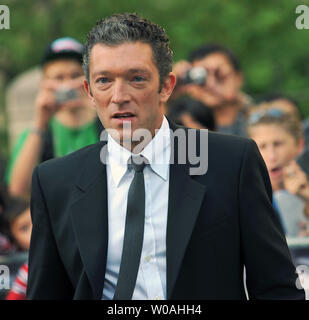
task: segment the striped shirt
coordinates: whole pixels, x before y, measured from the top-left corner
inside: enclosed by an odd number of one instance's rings
[[[26,294],[28,275],[28,263],[24,263],[20,268],[15,279],[13,283],[12,288],[9,292],[6,298],[6,300],[26,300]]]

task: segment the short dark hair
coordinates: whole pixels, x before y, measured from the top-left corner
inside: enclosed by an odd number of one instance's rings
[[[118,45],[127,42],[135,42],[140,41],[149,44],[152,48],[154,61],[158,69],[160,80],[160,88],[166,77],[172,69],[173,57],[173,52],[170,46],[169,40],[164,28],[145,19],[140,17],[134,13],[126,13],[122,14],[116,14],[106,18],[99,20],[89,33],[88,32],[83,59],[83,68],[87,80],[89,83],[89,72],[90,56],[92,48],[97,44],[100,43],[111,46]]]
[[[229,61],[236,72],[240,72],[241,68],[239,60],[236,56],[231,50],[224,46],[219,44],[207,44],[197,48],[190,53],[189,56],[188,60],[191,62],[197,61],[202,59],[211,54],[218,53],[222,53]]]
[[[213,113],[213,109],[212,109],[200,101],[193,98],[189,96],[181,96],[170,103],[168,107],[168,111],[167,115],[169,119],[179,125],[185,125],[182,123],[181,116],[187,112],[194,120],[198,122],[204,127],[214,132],[216,129],[215,119]]]

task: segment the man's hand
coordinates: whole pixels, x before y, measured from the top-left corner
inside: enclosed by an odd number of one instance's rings
[[[178,78],[184,78],[188,70],[189,71],[192,67],[192,66],[188,61],[184,60],[181,60],[179,61],[173,65],[173,72],[176,76]]]
[[[180,96],[188,94],[187,89],[188,85],[181,85],[179,79],[183,79],[186,75],[186,74],[192,67],[192,66],[188,61],[184,60],[181,60],[179,61],[173,65],[173,72],[176,76],[176,80],[177,80],[175,89],[174,90],[172,95],[173,99],[174,99]]]
[[[309,183],[307,175],[305,173],[296,162],[297,161],[292,161],[290,164],[283,168],[283,187],[291,193],[296,195],[302,198],[305,204],[304,210],[304,214],[309,218]],[[305,229],[305,234],[307,231]]]
[[[76,108],[85,107],[90,107],[91,103],[84,89],[83,85],[84,75],[75,79],[70,80],[65,82],[65,84],[57,80],[51,79],[45,79],[41,81],[40,89],[35,102],[35,110],[34,125],[37,129],[44,130],[46,129],[49,121],[54,114],[60,110]],[[61,89],[71,89],[76,90],[78,94],[76,98],[60,103],[56,102],[56,91]]]
[[[56,111],[58,106],[57,105],[55,97],[55,92],[59,86],[59,82],[55,80],[45,79],[40,83],[40,89],[35,102],[35,111],[34,126],[39,129],[46,130],[48,122],[53,115]]]
[[[284,188],[290,192],[291,193],[299,196],[305,200],[305,201],[309,201],[309,182],[305,173],[304,172],[296,162],[297,161],[292,161],[291,163],[283,168],[283,182]]]

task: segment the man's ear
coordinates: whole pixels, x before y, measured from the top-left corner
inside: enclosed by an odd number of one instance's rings
[[[90,84],[86,81],[88,80],[84,80],[84,87],[86,91],[88,96],[93,104],[95,105],[95,101],[93,95],[91,91]]]
[[[165,103],[168,100],[172,93],[175,87],[176,83],[176,75],[172,72],[170,72],[162,84],[162,87],[160,93],[160,101]]]

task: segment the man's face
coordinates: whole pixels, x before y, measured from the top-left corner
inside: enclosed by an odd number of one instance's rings
[[[55,100],[58,91],[70,91],[74,92],[74,97],[65,101],[70,101],[70,105],[66,104],[66,109],[72,109],[79,108],[81,104],[79,100],[83,97],[86,98],[85,90],[84,92],[83,88],[83,84],[84,76],[82,66],[79,62],[74,59],[57,59],[46,64],[43,68],[43,81],[51,87]]]
[[[83,72],[81,64],[79,63],[75,60],[64,59],[60,59],[58,60],[52,61],[46,64],[43,69],[44,78],[46,79],[55,80],[59,82],[59,85],[64,85],[68,83],[70,83],[70,81],[80,77],[83,76]]]
[[[241,73],[235,71],[232,65],[223,53],[217,52],[219,53],[213,53],[200,60],[194,61],[193,63],[193,67],[202,67],[206,69],[208,73],[206,82],[203,88],[204,90],[204,97],[203,101],[208,105],[212,107],[223,106],[227,104],[234,103],[237,99],[238,93],[241,88],[243,81]]]
[[[115,46],[109,46],[102,44],[96,44],[92,49],[90,58],[89,77],[89,83],[85,81],[85,87],[91,100],[95,104],[99,118],[107,130],[112,129],[116,130],[119,136],[120,140],[131,138],[130,132],[122,129],[124,125],[131,125],[131,133],[140,128],[149,130],[153,137],[155,129],[160,128],[163,118],[164,110],[163,103],[167,101],[175,85],[175,77],[171,72],[165,80],[161,91],[159,93],[159,75],[158,70],[153,60],[152,47],[148,44],[140,42],[128,42]],[[118,138],[113,136],[112,130],[108,130],[115,139]]]

